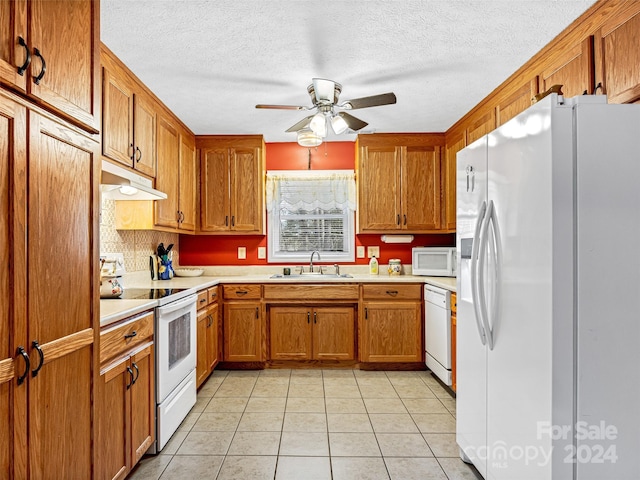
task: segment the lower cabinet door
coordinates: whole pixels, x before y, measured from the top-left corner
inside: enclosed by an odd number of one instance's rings
[[[308,307],[272,307],[270,311],[270,359],[275,360],[307,360],[312,358],[311,354],[312,342],[312,309]]]
[[[99,446],[97,458],[97,465],[95,476],[96,480],[103,480],[120,479],[125,477],[130,468],[128,454],[128,428],[130,413],[129,397],[127,387],[132,381],[128,369],[130,359],[126,358],[120,362],[111,365],[101,372],[97,389],[96,416],[96,442]]]
[[[231,362],[259,362],[263,360],[262,348],[263,348],[261,303],[247,301],[245,302],[235,302],[225,303],[224,308],[224,360]]]
[[[134,375],[134,380],[129,389],[131,398],[131,423],[130,444],[131,466],[135,465],[143,456],[155,440],[155,412],[156,408],[155,397],[154,358],[154,347],[151,343],[132,355],[130,362]]]
[[[355,360],[355,311],[353,307],[319,307],[314,309],[313,314],[313,359],[320,360]]]
[[[419,302],[365,302],[362,323],[362,336],[360,341],[361,357],[362,362],[420,362],[422,358],[422,351],[421,306]]]
[[[208,333],[209,314],[207,309],[202,309],[197,312],[197,328],[196,341],[197,345],[196,354],[197,359],[196,364],[196,384],[198,388],[206,379],[208,375],[207,335]]]
[[[208,310],[210,316],[210,320],[208,324],[206,336],[207,364],[208,365],[207,369],[210,375],[219,360],[219,337],[218,333],[219,327],[219,307],[217,303],[210,306]]]

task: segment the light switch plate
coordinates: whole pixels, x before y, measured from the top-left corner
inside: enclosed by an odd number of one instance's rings
[[[374,256],[379,259],[380,257],[380,253],[379,246],[369,246],[370,247],[367,247],[368,254],[367,254],[369,259],[370,258]]]
[[[357,246],[357,258],[365,258],[365,247],[363,246]]]
[[[243,260],[246,259],[246,247],[238,247],[238,258],[239,260]]]
[[[258,259],[266,259],[266,247],[262,246],[260,247],[258,247],[257,254]]]

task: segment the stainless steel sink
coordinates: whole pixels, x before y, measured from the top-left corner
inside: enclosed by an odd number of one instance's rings
[[[307,272],[300,274],[292,274],[288,275],[280,274],[272,274],[269,278],[273,279],[284,278],[295,279],[306,278],[318,280],[326,279],[339,278],[353,278],[353,276],[349,274],[321,273],[317,272],[309,273],[311,272]]]

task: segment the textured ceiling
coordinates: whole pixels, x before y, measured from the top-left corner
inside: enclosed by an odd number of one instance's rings
[[[393,91],[398,104],[357,110],[351,113],[369,123],[364,132],[441,132],[446,130],[588,8],[594,0],[466,0],[254,0],[101,0],[101,39],[195,134],[264,134],[266,142],[295,142],[296,135],[284,131],[310,113],[303,111],[255,110],[256,103],[312,105],[306,90],[313,77],[329,78],[344,85],[339,101]],[[354,140],[354,135],[330,136],[327,140]]]

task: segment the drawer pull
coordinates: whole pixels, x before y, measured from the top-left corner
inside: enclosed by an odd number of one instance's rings
[[[238,296],[242,296],[248,294],[249,292],[245,290],[237,290],[236,293]]]
[[[32,347],[38,352],[40,361],[39,362],[38,366],[32,371],[32,377],[36,377],[38,374],[44,363],[44,354],[42,350],[39,345],[38,341],[34,340],[32,343]]]
[[[387,290],[386,293],[387,294],[391,296],[397,296],[398,292],[397,290]]]
[[[212,297],[216,297],[217,295],[217,293],[212,293],[211,295]]]
[[[21,345],[17,349],[17,355],[18,355],[22,356],[25,362],[25,368],[24,372],[17,380],[17,384],[20,385],[24,382],[30,370],[30,360],[28,355],[25,350]]]
[[[201,304],[206,302],[207,301],[206,298],[202,298],[200,301]]]
[[[137,331],[134,331],[132,332],[124,335],[125,340],[126,339],[132,338],[136,336],[137,336]]]

